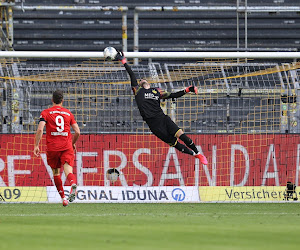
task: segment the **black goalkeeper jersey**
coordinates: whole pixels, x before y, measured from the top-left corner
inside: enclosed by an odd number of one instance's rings
[[[179,91],[175,93],[170,93],[166,91],[159,88],[152,88],[146,89],[138,85],[135,75],[128,64],[126,62],[124,65],[126,69],[126,70],[130,76],[132,89],[135,96],[136,102],[139,110],[142,117],[145,121],[148,119],[162,116],[165,114],[164,113],[160,106],[160,99],[164,99],[177,98],[183,96],[186,92],[183,90]]]
[[[160,99],[165,98],[170,94],[158,88],[153,88],[147,89],[138,86],[138,87],[134,89],[136,102],[141,115],[144,121],[150,118],[158,117],[165,114],[161,108],[160,103]]]

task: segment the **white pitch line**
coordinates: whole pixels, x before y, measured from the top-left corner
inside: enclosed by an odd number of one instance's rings
[[[96,217],[115,216],[152,216],[156,217],[161,216],[172,216],[177,217],[181,215],[184,216],[197,216],[205,215],[218,216],[222,215],[226,216],[231,215],[271,215],[299,215],[300,213],[287,213],[283,212],[285,213],[198,213],[178,214],[170,214],[166,213],[162,214],[140,213],[127,213],[129,214],[121,213],[117,214],[113,213],[95,214],[77,214],[78,216],[85,217]],[[47,214],[42,213],[37,213],[33,214],[0,214],[0,217],[30,217],[38,216],[45,217],[52,216],[57,217],[70,216],[74,216],[74,214],[72,213]]]

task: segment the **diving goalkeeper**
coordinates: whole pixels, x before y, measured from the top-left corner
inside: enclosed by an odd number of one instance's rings
[[[205,156],[199,153],[194,143],[171,119],[167,114],[166,116],[160,106],[160,99],[178,98],[190,92],[198,93],[197,87],[193,86],[190,86],[183,90],[174,93],[170,93],[158,88],[151,88],[150,84],[146,80],[142,79],[138,84],[136,77],[131,68],[127,63],[127,61],[123,53],[118,51],[116,58],[117,60],[121,61],[129,75],[131,80],[131,85],[136,102],[141,115],[143,119],[147,124],[153,134],[166,143],[174,147],[181,152],[186,154],[193,155],[194,157],[199,159],[202,164],[207,165],[208,162]],[[184,145],[178,142],[178,139],[182,140],[186,144]]]

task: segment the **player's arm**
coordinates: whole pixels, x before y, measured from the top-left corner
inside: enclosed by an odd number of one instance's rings
[[[43,130],[46,123],[45,121],[41,120],[40,121],[35,135],[35,139],[34,148],[33,152],[35,156],[39,156],[40,152],[39,145],[40,142],[43,134]]]
[[[74,131],[73,138],[72,136],[72,141],[73,149],[76,150],[76,143],[80,135],[80,129],[77,123],[75,123],[71,125]]]
[[[164,91],[160,90],[161,98],[162,99],[169,99],[178,98],[186,94],[187,93],[192,92],[196,94],[198,93],[198,90],[196,86],[191,85],[191,86],[188,87],[183,90],[177,92],[171,93]]]
[[[134,93],[135,93],[138,87],[138,85],[136,77],[130,66],[127,64],[127,60],[123,52],[118,51],[118,54],[116,55],[116,59],[120,61],[121,61],[130,77],[131,81],[131,86]]]

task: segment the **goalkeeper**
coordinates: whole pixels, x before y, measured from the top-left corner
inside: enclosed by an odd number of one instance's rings
[[[174,147],[181,152],[186,154],[193,155],[194,157],[199,159],[202,164],[207,165],[208,162],[205,156],[200,154],[196,147],[194,143],[171,119],[167,114],[166,116],[160,106],[160,99],[178,98],[190,92],[198,93],[197,87],[193,86],[190,86],[185,89],[174,93],[170,93],[165,91],[158,88],[151,88],[150,84],[146,80],[142,79],[138,84],[136,77],[131,68],[127,63],[127,61],[123,53],[118,51],[116,58],[117,60],[121,61],[129,75],[131,80],[131,85],[136,102],[141,115],[143,119],[147,124],[153,134],[163,141],[170,145]],[[178,142],[178,138],[186,144],[184,145]]]

